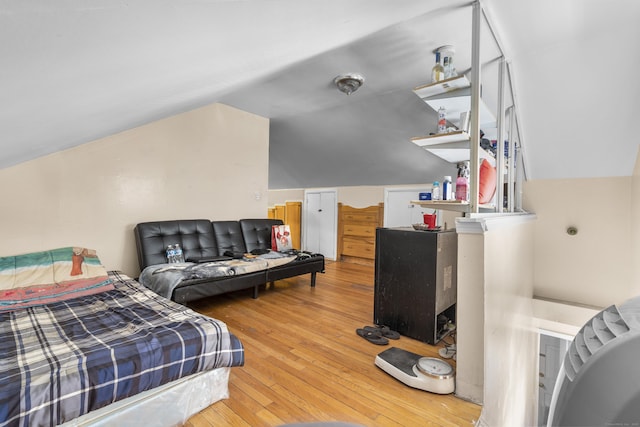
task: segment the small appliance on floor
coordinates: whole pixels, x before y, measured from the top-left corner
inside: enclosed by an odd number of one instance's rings
[[[376,355],[375,365],[387,373],[408,386],[437,394],[449,394],[453,392],[455,387],[455,372],[452,366],[445,361],[437,358],[423,356],[404,350],[394,347],[392,347]]]

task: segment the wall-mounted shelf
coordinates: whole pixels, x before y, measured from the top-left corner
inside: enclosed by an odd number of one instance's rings
[[[416,137],[411,138],[412,142],[439,157],[451,163],[455,163],[470,160],[470,147],[469,149],[470,138],[469,134],[463,131],[456,131],[454,132]],[[495,166],[495,160],[494,156],[479,146],[478,151],[480,159],[486,158]]]
[[[439,210],[456,211],[456,212],[469,213],[470,211],[470,206],[469,202],[457,200],[443,200],[439,201],[417,200],[411,200],[410,203],[421,207]],[[496,209],[494,205],[479,205],[481,211],[492,212]]]
[[[414,92],[429,106],[436,111],[441,107],[445,108],[447,121],[457,127],[460,127],[460,114],[471,110],[471,83],[465,75],[461,75],[438,82],[421,86],[414,88]],[[451,163],[455,163],[470,160],[470,134],[463,129],[451,132],[410,138],[412,142],[439,157]],[[495,128],[497,120],[480,99],[480,127]],[[487,158],[495,164],[493,156],[479,147],[479,159]]]
[[[449,92],[470,87],[470,82],[465,75],[460,75],[445,80],[420,86],[414,88],[414,92],[422,99],[428,98]]]
[[[418,96],[428,105],[434,110],[438,111],[440,107],[444,107],[446,111],[446,120],[455,126],[460,128],[460,114],[471,110],[471,96],[470,83],[465,75],[460,75],[446,80],[414,88],[414,92]],[[494,128],[496,125],[496,120],[493,114],[484,103],[480,99],[480,127]]]
[[[460,130],[448,133],[428,135],[426,136],[412,137],[411,141],[417,145],[422,147],[433,146],[439,146],[448,145],[450,146],[456,143],[461,143],[459,147],[468,147],[470,137],[468,133]]]
[[[413,203],[419,206],[463,212],[476,213],[482,210],[502,212],[505,207],[511,212],[522,207],[521,200],[522,189],[520,180],[524,177],[522,167],[516,170],[515,163],[522,164],[522,152],[518,140],[519,136],[517,115],[509,71],[504,56],[498,57],[498,94],[495,112],[488,109],[482,98],[482,67],[480,50],[481,46],[482,7],[479,0],[473,3],[471,26],[471,72],[437,82],[415,87],[412,91],[436,112],[442,107],[445,111],[446,124],[447,130],[454,126],[453,132],[413,137],[410,142],[451,163],[469,161],[469,203],[464,203],[451,201],[423,203],[419,201]],[[501,201],[495,206],[479,205],[479,179],[483,159],[488,159],[492,166],[499,168],[496,181],[496,200]],[[497,140],[497,157],[481,147],[486,145],[482,139]],[[507,90],[511,90],[511,106],[507,108],[505,104],[505,97]],[[461,123],[462,113],[470,113],[469,123]],[[509,115],[509,125],[507,130],[506,116]],[[436,120],[433,120],[432,129],[436,129]],[[503,54],[502,49],[498,42],[499,51]],[[503,154],[508,151],[508,158]]]

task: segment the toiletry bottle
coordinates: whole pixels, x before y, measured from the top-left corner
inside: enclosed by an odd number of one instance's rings
[[[444,69],[441,63],[440,62],[440,52],[436,52],[436,62],[432,69],[432,83],[435,83],[444,80]]]
[[[446,62],[444,66],[443,65],[444,71],[444,78],[447,79],[457,76],[457,72],[454,65],[453,64],[453,56],[449,56],[445,58]]]
[[[441,200],[440,187],[439,181],[434,181],[432,187],[432,200]]]
[[[456,182],[455,196],[456,200],[465,201],[469,201],[469,185],[468,180],[469,172],[467,162],[461,162],[457,164],[458,170],[458,176]]]
[[[446,110],[443,106],[438,109],[438,129],[437,134],[442,134],[447,132],[446,123]]]
[[[442,199],[445,200],[451,200],[453,199],[452,186],[452,180],[451,176],[444,176],[444,178],[442,190]]]

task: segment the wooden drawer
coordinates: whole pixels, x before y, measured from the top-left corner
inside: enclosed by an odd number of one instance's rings
[[[366,237],[370,238],[375,239],[375,227],[367,225],[344,224],[343,234],[346,238],[346,236],[353,236]]]
[[[370,239],[347,237],[345,236],[343,240],[343,246],[342,255],[365,258],[370,259],[375,259],[375,239]]]
[[[374,225],[378,223],[378,216],[373,213],[343,213],[342,219],[345,223],[349,222],[353,222],[362,223],[366,222],[370,223]]]
[[[382,204],[361,208],[354,208],[349,206],[345,206],[339,203],[338,230],[339,230],[338,243],[339,259],[346,262],[353,262],[362,263],[368,265],[373,264],[375,259],[376,228],[382,226]]]

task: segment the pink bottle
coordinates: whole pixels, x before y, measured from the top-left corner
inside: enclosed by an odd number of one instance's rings
[[[468,175],[469,177],[468,162],[462,162],[457,164],[458,170],[458,176],[456,180],[455,196],[456,200],[465,201],[469,201],[469,190]]]
[[[467,178],[463,177],[458,177],[456,180],[456,187],[455,196],[456,200],[468,201],[469,189],[468,182]]]

